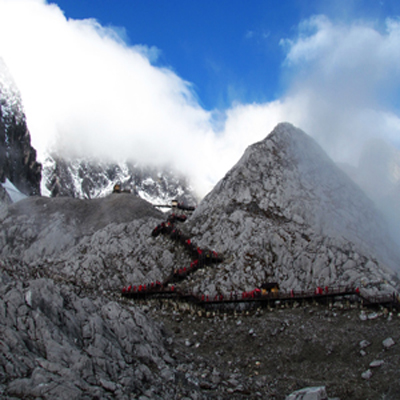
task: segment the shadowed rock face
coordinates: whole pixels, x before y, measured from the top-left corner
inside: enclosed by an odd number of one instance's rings
[[[9,218],[17,218],[21,216],[32,219],[33,224],[37,226],[38,231],[52,224],[58,218],[62,219],[66,231],[75,229],[75,236],[96,232],[110,224],[115,224],[128,223],[133,220],[150,217],[157,218],[163,218],[163,213],[154,208],[151,204],[133,195],[121,193],[122,194],[112,194],[104,198],[89,200],[78,199],[63,197],[52,199],[44,197],[28,198],[14,205],[9,208]]]
[[[31,145],[31,138],[26,123],[19,92],[14,83],[2,59],[0,57],[0,182],[4,182],[7,177],[22,193],[29,195],[40,195],[41,165],[36,160],[36,151]]]
[[[24,121],[17,122],[15,119],[7,127],[3,124],[0,124],[0,177],[3,183],[7,177],[22,193],[29,195],[40,195],[41,165],[36,160],[36,152],[31,145],[29,132]],[[1,118],[1,103],[0,105],[0,120]]]
[[[8,205],[12,203],[12,201],[6,190],[1,186],[0,187],[0,207],[5,206],[3,205]]]

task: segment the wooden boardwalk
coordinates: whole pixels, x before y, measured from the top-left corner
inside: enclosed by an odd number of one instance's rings
[[[242,304],[253,304],[261,306],[275,306],[279,304],[288,304],[312,302],[327,304],[340,300],[355,302],[367,307],[377,307],[381,306],[392,309],[400,310],[400,302],[397,294],[384,293],[377,295],[371,296],[365,291],[355,287],[346,286],[325,287],[307,291],[281,291],[273,293],[263,294],[259,288],[249,292],[238,292],[206,294],[197,294],[182,291],[173,284],[185,279],[189,274],[194,273],[199,269],[218,263],[223,262],[223,257],[208,249],[201,249],[193,244],[190,238],[185,236],[180,230],[175,227],[175,222],[183,222],[187,219],[185,215],[171,214],[166,221],[157,226],[152,232],[152,236],[156,237],[160,234],[168,236],[174,241],[180,244],[192,257],[192,263],[188,267],[173,271],[162,283],[157,281],[146,285],[124,287],[121,292],[122,296],[133,299],[172,298],[208,308],[238,308]],[[194,207],[182,207],[181,209],[192,211]]]
[[[173,287],[164,287],[142,291],[132,291],[123,290],[121,294],[125,297],[135,299],[148,299],[153,298],[166,299],[171,298],[199,305],[208,308],[221,308],[224,306],[231,306],[228,308],[234,308],[240,304],[252,304],[262,306],[269,306],[273,307],[279,304],[312,303],[329,304],[339,300],[347,300],[351,302],[356,302],[366,307],[373,307],[382,306],[391,309],[400,310],[400,303],[398,297],[393,294],[383,294],[374,296],[370,296],[354,287],[338,287],[329,288],[328,292],[318,293],[315,291],[299,291],[281,292],[264,295],[253,295],[254,292],[241,293],[235,292],[223,294],[219,293],[211,295],[200,295],[187,292],[183,292]]]

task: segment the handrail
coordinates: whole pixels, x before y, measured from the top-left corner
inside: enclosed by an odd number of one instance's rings
[[[153,296],[173,296],[202,305],[207,304],[238,303],[290,301],[303,300],[319,300],[347,296],[355,296],[361,299],[367,305],[385,305],[390,304],[396,307],[400,308],[400,303],[398,298],[394,295],[386,294],[369,296],[360,293],[360,291],[353,287],[342,287],[332,287],[327,293],[317,294],[313,291],[294,291],[254,295],[243,297],[242,293],[235,292],[227,293],[201,294],[201,295],[178,290],[174,287],[170,287],[152,288],[145,291],[138,292],[126,291],[122,292],[122,296],[136,298],[147,298]]]

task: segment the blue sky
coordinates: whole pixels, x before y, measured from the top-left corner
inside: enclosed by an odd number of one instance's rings
[[[313,136],[334,161],[350,164],[355,167],[365,144],[376,137],[400,148],[400,2],[396,0],[264,0],[190,0],[75,0],[0,0],[0,54],[21,93],[32,141],[42,162],[50,150],[74,157],[87,156],[116,161],[131,160],[175,168],[190,176],[196,189],[203,196],[237,162],[247,146],[266,137],[279,122],[289,122]]]

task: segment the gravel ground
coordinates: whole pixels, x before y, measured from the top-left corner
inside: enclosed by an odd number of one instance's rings
[[[291,308],[262,308],[237,311],[207,310],[171,300],[152,299],[139,305],[153,318],[163,324],[168,348],[175,359],[177,372],[183,374],[198,392],[199,387],[206,398],[214,399],[282,399],[295,390],[310,386],[326,386],[329,398],[372,400],[400,398],[400,316],[385,309],[376,310],[362,309],[356,305],[336,304],[329,306],[306,304]],[[196,398],[188,387],[181,390],[182,397]],[[391,337],[395,344],[386,348],[382,342]],[[369,367],[373,360],[381,366]],[[364,373],[371,376],[367,379],[361,377]]]

